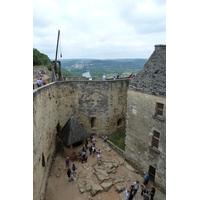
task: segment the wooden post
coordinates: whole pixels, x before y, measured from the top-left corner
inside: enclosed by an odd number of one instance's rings
[[[57,44],[56,49],[55,62],[55,68],[54,66],[55,70],[56,75],[57,73],[57,66],[56,68],[57,64],[57,58],[58,46],[59,42],[60,30],[58,30]]]

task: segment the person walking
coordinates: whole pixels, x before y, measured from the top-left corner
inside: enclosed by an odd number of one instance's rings
[[[143,196],[143,194],[146,189],[146,185],[143,183],[141,186],[141,196]]]
[[[126,196],[126,200],[129,200],[129,190],[130,189],[126,190],[125,194]]]
[[[67,171],[68,178],[69,182],[70,180],[71,171],[69,167]]]
[[[70,165],[69,157],[68,156],[65,162],[66,162],[66,170],[68,170]]]
[[[149,180],[149,174],[147,173],[145,173],[144,182],[145,185],[147,185]]]
[[[151,199],[149,200],[153,200],[154,194],[155,196],[155,190],[156,192],[155,187],[152,187],[151,192],[150,190],[150,195]]]
[[[145,200],[149,200],[149,195],[147,190],[145,190],[143,195],[143,199]]]
[[[92,148],[92,144],[89,149],[90,153],[91,156],[92,154],[92,150],[93,152]]]
[[[139,187],[139,181],[138,180],[133,183],[134,188],[133,193],[133,198],[135,196]]]
[[[129,189],[130,193],[129,194],[129,199],[127,200],[132,200],[133,198],[133,194],[134,186],[132,184],[131,187]]]
[[[95,145],[94,143],[92,147],[93,157],[95,156],[96,149],[95,151]]]
[[[77,169],[74,163],[73,162],[72,169],[74,176],[76,173],[76,169]]]

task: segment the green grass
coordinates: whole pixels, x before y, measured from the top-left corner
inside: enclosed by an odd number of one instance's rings
[[[108,140],[109,140],[121,149],[124,150],[125,150],[125,130],[121,130],[123,129],[119,130],[116,132],[108,136]]]

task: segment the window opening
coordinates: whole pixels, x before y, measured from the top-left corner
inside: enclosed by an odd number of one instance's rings
[[[154,182],[155,178],[156,169],[152,166],[150,164],[149,169],[149,178],[152,182],[153,180]]]
[[[96,119],[97,118],[93,117],[91,119],[91,128],[95,127],[95,123]]]
[[[122,119],[120,118],[117,122],[117,126],[123,125],[122,124]]]
[[[160,133],[154,130],[153,136],[152,139],[152,147],[158,148],[159,144]]]
[[[163,114],[164,104],[158,103],[157,102],[157,106],[156,115],[163,116]]]
[[[42,166],[45,167],[45,158],[43,152],[42,155]]]

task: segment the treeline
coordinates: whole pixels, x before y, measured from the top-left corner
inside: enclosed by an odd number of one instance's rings
[[[43,65],[46,66],[50,71],[51,69],[51,61],[48,57],[48,56],[44,54],[39,52],[38,50],[33,48],[33,66],[39,65]]]

